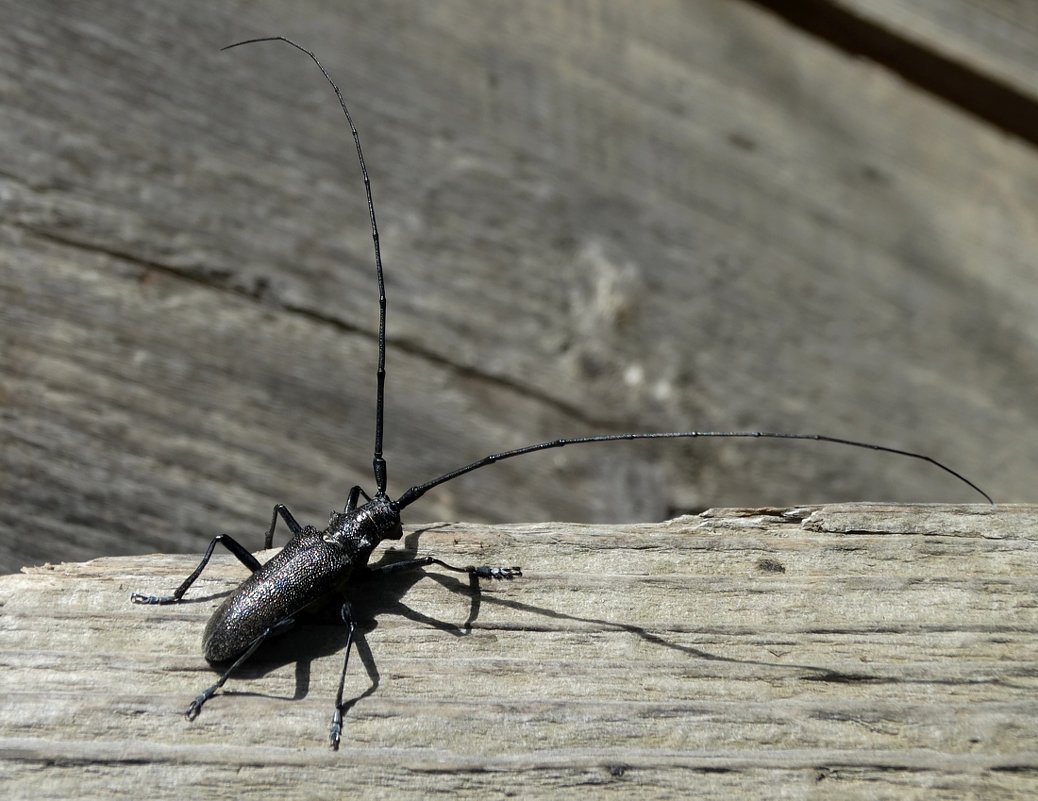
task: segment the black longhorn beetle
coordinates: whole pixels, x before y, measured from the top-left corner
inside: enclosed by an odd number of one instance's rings
[[[818,441],[880,451],[925,461],[948,473],[993,502],[989,495],[968,479],[930,456],[891,447],[818,434],[698,431],[610,434],[556,439],[490,455],[410,488],[394,501],[387,493],[387,465],[382,452],[385,370],[385,340],[386,302],[378,233],[370,185],[358,134],[342,93],[313,52],[282,36],[249,39],[227,46],[224,50],[256,42],[282,41],[310,56],[334,90],[350,127],[363,179],[372,233],[379,298],[378,356],[373,467],[376,492],[372,498],[358,485],[351,488],[343,511],[332,513],[326,530],[300,525],[284,505],[275,505],[263,548],[270,549],[279,515],[293,535],[279,553],[263,564],[233,538],[221,534],[212,540],[197,567],[170,596],[131,594],[131,601],[140,604],[170,604],[179,602],[208,563],[217,544],[223,545],[253,573],[223,601],[210,620],[203,635],[203,654],[211,664],[231,663],[216,682],[193,699],[185,714],[192,721],[232,673],[250,657],[265,640],[290,628],[307,608],[332,598],[342,600],[340,615],[346,627],[345,651],[330,731],[330,745],[337,750],[342,732],[342,694],[356,624],[343,591],[355,575],[377,576],[435,564],[452,571],[467,573],[476,591],[479,579],[511,579],[522,575],[520,567],[457,567],[430,556],[369,568],[368,559],[381,540],[402,538],[401,511],[434,487],[491,464],[536,451],[576,444],[630,440],[699,438],[759,438]]]

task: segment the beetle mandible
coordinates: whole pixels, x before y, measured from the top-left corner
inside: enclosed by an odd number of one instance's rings
[[[131,594],[132,602],[140,604],[177,604],[208,563],[217,544],[226,547],[252,574],[228,596],[212,616],[203,634],[203,655],[212,664],[230,663],[216,682],[197,695],[185,713],[192,720],[228,679],[266,640],[289,629],[308,608],[331,599],[341,600],[340,615],[346,628],[343,664],[330,728],[330,747],[338,749],[342,731],[342,696],[356,624],[344,590],[357,575],[376,576],[432,565],[467,574],[477,591],[479,579],[512,579],[522,575],[520,567],[455,566],[430,556],[374,567],[366,565],[374,549],[383,541],[402,538],[401,511],[435,487],[483,467],[532,452],[571,445],[646,439],[734,438],[810,440],[873,450],[928,462],[972,488],[992,504],[990,496],[964,476],[930,456],[897,448],[826,435],[752,431],[700,431],[609,434],[555,439],[489,455],[410,488],[393,501],[387,493],[387,464],[382,451],[385,383],[386,299],[377,225],[369,180],[359,136],[341,91],[314,53],[284,36],[254,38],[228,45],[224,50],[257,42],[282,41],[306,54],[316,64],[336,94],[352,134],[364,184],[371,227],[379,298],[378,353],[373,470],[376,491],[372,498],[359,485],[351,488],[342,512],[333,512],[324,531],[299,524],[284,504],[275,505],[263,547],[269,550],[279,516],[293,534],[282,550],[263,565],[231,536],[219,535],[212,540],[197,567],[170,596]]]

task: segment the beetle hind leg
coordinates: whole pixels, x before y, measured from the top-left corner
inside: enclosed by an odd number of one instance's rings
[[[295,624],[295,618],[286,618],[268,628],[253,641],[248,647],[224,672],[216,682],[201,692],[191,703],[185,712],[185,716],[189,720],[194,720],[199,714],[203,706],[226,682],[234,671],[239,667],[258,649],[261,644],[271,637],[281,633]]]

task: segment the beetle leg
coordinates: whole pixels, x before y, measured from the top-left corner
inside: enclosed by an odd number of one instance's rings
[[[273,510],[271,523],[264,540],[264,549],[271,549],[273,542],[273,537],[278,515],[280,515],[294,536],[302,531],[302,526],[298,523],[285,505],[281,504],[276,504]]]
[[[130,597],[131,602],[139,604],[170,604],[179,602],[185,593],[198,577],[209,561],[217,544],[222,544],[244,565],[252,572],[258,571],[261,565],[252,554],[229,535],[217,535],[210,543],[198,566],[178,588],[170,596],[162,596],[146,595],[139,593],[132,593]]]
[[[345,514],[349,514],[356,509],[358,501],[361,496],[369,503],[371,499],[365,491],[359,485],[355,485],[350,490],[343,512]]]
[[[347,627],[347,633],[343,665],[335,701],[335,705],[330,728],[330,745],[333,750],[338,750],[341,736],[343,722],[342,713],[342,699],[346,674],[356,625],[352,613],[352,608],[348,601],[344,601],[340,613],[343,621]]]
[[[505,567],[489,566],[472,566],[460,567],[451,565],[437,558],[429,556],[367,568],[371,575],[386,575],[435,564],[452,571],[466,573],[476,578],[484,578],[497,580],[517,578],[523,576],[520,566]]]
[[[295,622],[294,618],[286,618],[268,628],[253,641],[249,646],[231,665],[220,677],[217,682],[207,688],[192,701],[185,713],[188,720],[194,720],[199,714],[204,703],[212,697],[224,684],[233,672],[252,655],[265,640],[290,628]]]

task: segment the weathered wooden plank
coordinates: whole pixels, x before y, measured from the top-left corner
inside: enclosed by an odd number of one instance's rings
[[[338,111],[311,64],[276,46],[220,54],[217,47],[242,36],[284,31],[314,47],[347,90],[365,141],[383,230],[390,304],[388,453],[393,491],[494,450],[561,435],[625,429],[750,428],[817,430],[910,447],[950,461],[1003,500],[1031,498],[1038,456],[1020,432],[1036,428],[1036,233],[1031,216],[1038,168],[1032,150],[907,87],[880,68],[845,57],[751,5],[658,3],[648,15],[637,5],[602,3],[284,5],[279,3],[3,3],[6,34],[0,48],[0,357],[3,372],[0,462],[0,553],[6,566],[129,551],[197,551],[219,530],[257,538],[275,501],[289,503],[302,519],[319,520],[370,472],[374,291],[363,197]],[[704,505],[847,499],[971,499],[967,491],[920,465],[824,448],[715,443],[559,452],[489,469],[430,495],[415,512],[429,518],[649,520]]]
[[[158,608],[129,605],[129,591],[166,592],[196,564],[190,556],[122,557],[34,568],[0,579],[4,703],[0,708],[0,777],[7,797],[257,797],[426,797],[445,791],[457,797],[554,797],[576,786],[602,797],[722,796],[803,795],[824,798],[1029,798],[1038,790],[1038,706],[1034,700],[1038,670],[1038,506],[854,506],[716,511],[655,525],[622,526],[441,524],[408,533],[404,550],[430,552],[461,562],[524,564],[523,579],[484,586],[478,605],[454,575],[436,569],[372,586],[352,595],[363,633],[347,684],[346,740],[336,755],[324,744],[344,638],[339,625],[311,623],[274,642],[189,724],[179,713],[214,674],[198,652],[204,621],[245,570],[229,555],[218,554],[182,606]]]

